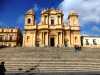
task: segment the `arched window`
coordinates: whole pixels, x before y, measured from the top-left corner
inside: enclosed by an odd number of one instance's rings
[[[77,41],[77,37],[75,37],[75,44]]]
[[[60,18],[60,16],[58,14],[58,18]]]
[[[58,14],[58,25],[60,22],[59,23],[60,20],[60,16]]]
[[[27,22],[28,23],[30,24],[31,23],[31,19],[29,18]]]
[[[51,25],[54,25],[54,18],[55,20],[54,16],[51,16]]]
[[[47,22],[47,15],[43,16],[45,17],[44,20],[45,24],[47,24],[46,20]]]
[[[27,38],[27,43],[29,41],[30,37],[31,36],[27,36],[26,40]]]

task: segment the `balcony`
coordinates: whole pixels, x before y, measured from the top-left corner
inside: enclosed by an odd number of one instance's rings
[[[69,30],[70,28],[70,26],[64,26],[65,31],[66,30]]]
[[[72,29],[70,30],[80,30],[80,26],[74,26],[70,28]]]
[[[48,25],[38,25],[38,29],[48,29]]]
[[[33,25],[28,25],[23,28],[26,30],[36,29],[36,25],[32,26]]]
[[[49,28],[52,29],[63,29],[63,26],[61,25],[50,25]]]

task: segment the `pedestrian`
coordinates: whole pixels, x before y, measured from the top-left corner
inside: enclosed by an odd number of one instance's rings
[[[5,63],[6,62],[1,62],[0,67],[0,75],[5,75],[6,70],[4,65]]]
[[[77,45],[74,46],[75,52],[77,52]]]

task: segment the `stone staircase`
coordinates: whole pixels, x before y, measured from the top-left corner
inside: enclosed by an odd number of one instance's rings
[[[76,51],[72,48],[23,48],[19,47],[21,48],[8,48],[0,49],[0,62],[4,61],[5,63],[5,65],[7,72],[76,72],[83,71],[81,72],[90,71],[100,71],[100,49],[83,48],[80,52],[74,52]]]

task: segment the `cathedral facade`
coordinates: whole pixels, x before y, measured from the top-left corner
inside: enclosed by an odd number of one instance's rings
[[[45,9],[41,11],[41,19],[39,24],[36,24],[35,21],[35,14],[33,10],[31,8],[30,10],[26,12],[25,17],[24,33],[23,34],[23,47],[49,47],[47,46],[52,47],[72,47],[77,44],[79,45],[81,44],[80,35],[80,27],[78,18],[78,14],[76,12],[72,11],[70,12],[68,16],[68,20],[65,21],[68,23],[64,23],[63,17],[64,15],[62,11],[57,9]]]

